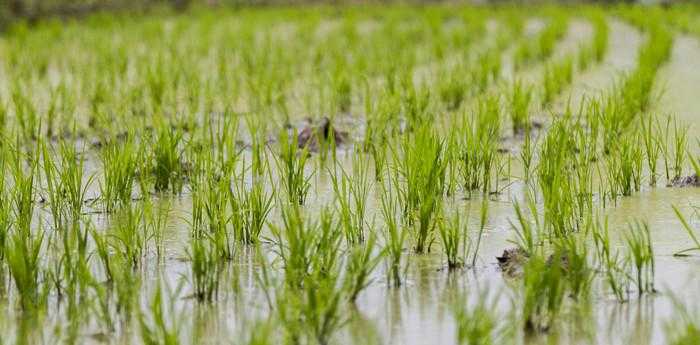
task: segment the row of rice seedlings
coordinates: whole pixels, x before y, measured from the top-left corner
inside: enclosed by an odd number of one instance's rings
[[[609,27],[605,16],[602,13],[594,12],[589,15],[589,20],[592,24],[594,32],[592,41],[584,44],[579,48],[579,52],[577,58],[577,62],[579,70],[585,70],[592,62],[601,63],[604,58],[608,48]]]
[[[555,45],[564,35],[568,27],[568,19],[563,15],[559,14],[550,19],[547,25],[534,39],[524,41],[517,48],[513,56],[515,68],[521,68],[528,64],[538,61],[543,61],[548,58],[553,54]]]
[[[573,56],[569,55],[560,60],[546,65],[544,70],[543,79],[544,88],[541,101],[543,106],[547,106],[554,100],[555,96],[559,95],[566,87],[570,85],[573,80],[574,64],[574,60]]]

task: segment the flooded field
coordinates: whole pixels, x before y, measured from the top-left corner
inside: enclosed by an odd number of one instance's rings
[[[700,7],[493,7],[388,5],[292,8],[196,8],[184,13],[100,14],[65,22],[46,20],[33,25],[17,24],[0,35],[0,274],[0,343],[166,344],[700,344],[700,113]]]

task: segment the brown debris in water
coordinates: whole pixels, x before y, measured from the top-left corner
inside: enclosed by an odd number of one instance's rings
[[[508,276],[512,277],[516,277],[522,275],[523,271],[523,267],[527,260],[528,255],[524,250],[518,247],[505,249],[500,257],[495,257],[498,261],[499,268]]]
[[[700,177],[696,174],[692,174],[694,175],[676,177],[671,180],[668,186],[671,187],[683,188],[684,187],[700,187]]]
[[[335,128],[328,117],[323,117],[315,123],[311,123],[303,128],[299,133],[297,137],[297,143],[299,148],[307,147],[311,151],[315,152],[319,151],[324,144],[328,144],[332,136],[336,146],[344,144],[347,140],[347,132],[341,131]]]

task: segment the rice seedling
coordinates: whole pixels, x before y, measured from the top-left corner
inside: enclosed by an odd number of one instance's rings
[[[634,192],[638,192],[641,187],[642,165],[644,161],[642,147],[639,143],[640,140],[635,136],[628,135],[618,139],[617,145],[606,158],[607,172],[608,178],[611,184],[617,185],[616,190],[619,190],[623,196],[630,196]],[[616,195],[610,195],[614,198]]]
[[[205,234],[203,235],[196,235],[191,239],[188,254],[190,262],[191,283],[193,287],[193,296],[200,302],[211,302],[217,298],[218,294],[222,269],[216,241],[211,234]]]
[[[451,312],[457,323],[456,336],[457,344],[495,344],[499,338],[498,332],[498,314],[495,312],[497,299],[488,293],[489,289],[484,289],[480,294],[472,306],[464,294],[459,294],[451,304],[452,305]]]
[[[480,223],[479,230],[473,255],[471,263],[471,267],[475,267],[476,262],[480,247],[480,246],[485,229],[486,223],[488,220],[488,213],[489,201],[487,198],[483,198],[481,203],[480,212]]]
[[[629,231],[625,234],[625,238],[628,248],[628,258],[632,263],[635,270],[633,276],[634,282],[637,286],[638,293],[640,296],[644,293],[652,293],[656,292],[654,285],[655,263],[654,254],[651,241],[650,229],[647,223],[643,221],[637,221],[629,225]]]
[[[366,206],[371,186],[370,186],[368,166],[364,162],[359,155],[353,155],[353,174],[349,175],[341,166],[339,170],[340,177],[337,176],[338,172],[330,172],[331,182],[336,198],[337,206],[337,211],[340,217],[340,222],[345,234],[346,242],[350,245],[361,243],[365,240],[367,224],[366,217]]]
[[[700,338],[700,315],[698,315],[697,307],[687,306],[684,302],[680,300],[678,296],[670,295],[674,306],[673,316],[664,323],[664,327],[666,338],[666,343],[674,345],[683,345],[696,343]]]
[[[356,247],[351,248],[347,258],[346,269],[346,275],[344,279],[344,288],[347,292],[349,300],[354,303],[361,292],[372,283],[371,274],[383,258],[384,251],[375,254],[376,242],[376,237],[372,233],[365,242]]]
[[[531,126],[530,113],[530,105],[533,94],[532,86],[524,85],[520,80],[516,80],[513,84],[509,100],[509,108],[514,135],[524,133],[525,133],[527,137]]]
[[[540,245],[543,241],[543,233],[536,204],[531,196],[526,199],[527,211],[530,212],[532,220],[527,216],[526,216],[519,202],[515,201],[513,202],[517,223],[509,220],[511,226],[516,234],[515,244],[528,255],[534,255]]]
[[[127,207],[122,208],[113,218],[114,222],[110,236],[112,239],[110,242],[112,249],[121,255],[127,264],[134,269],[142,267],[143,259],[146,254],[148,248],[148,244],[152,235],[144,231],[144,210],[136,205],[132,204]]]
[[[123,205],[128,204],[131,200],[133,191],[136,181],[139,165],[138,159],[142,154],[134,142],[130,134],[123,143],[109,143],[101,152],[100,158],[104,174],[100,186],[101,198],[102,198],[107,212],[111,212],[117,209],[119,205]]]
[[[523,308],[524,326],[525,330],[532,332],[546,332],[557,320],[557,318],[561,311],[566,291],[566,281],[561,263],[555,254],[553,261],[549,262],[544,258],[540,256],[536,256],[530,257],[524,269],[523,288]]]
[[[402,278],[409,266],[403,265],[402,261],[405,243],[409,233],[399,217],[400,209],[391,185],[387,189],[383,189],[381,195],[381,210],[385,225],[384,228],[384,240],[385,246],[384,250],[387,264],[387,277],[393,286],[401,286]]]
[[[244,214],[242,232],[236,237],[244,243],[251,244],[257,243],[260,239],[260,236],[265,225],[268,217],[273,208],[274,197],[274,193],[267,194],[262,184],[254,183],[250,189],[246,192],[242,206],[242,211]],[[235,198],[231,196],[232,203]]]
[[[183,165],[182,158],[183,154],[180,146],[183,139],[183,134],[178,130],[173,129],[168,126],[160,125],[157,135],[153,144],[153,162],[151,168],[154,179],[154,187],[157,192],[169,191],[175,194],[179,194],[182,190],[183,186],[183,180],[186,174]]]
[[[613,253],[610,243],[608,218],[606,217],[602,222],[599,220],[594,223],[592,229],[592,236],[594,241],[598,263],[602,266],[606,281],[618,301],[626,301],[628,297],[628,285],[629,279],[627,273],[627,262],[623,261],[617,252]]]
[[[646,159],[647,167],[650,177],[649,186],[655,186],[657,181],[657,164],[662,151],[662,146],[658,137],[656,137],[652,121],[653,118],[650,116],[645,120],[640,121],[641,125],[641,133],[644,146],[644,156]]]
[[[673,146],[674,149],[672,170],[673,172],[673,179],[679,179],[682,175],[683,169],[685,166],[685,161],[687,149],[687,127],[677,125],[679,124],[674,120],[674,132],[673,139],[674,137]]]
[[[281,182],[282,186],[286,192],[289,202],[301,205],[305,203],[309,191],[311,176],[306,176],[305,167],[310,154],[307,148],[298,149],[297,134],[294,130],[291,139],[285,130],[280,135],[280,151],[276,157],[276,161],[281,177]]]
[[[179,286],[172,292],[168,285],[163,285],[159,279],[155,287],[153,295],[147,305],[148,312],[140,311],[138,321],[139,319],[141,341],[145,344],[152,345],[158,344],[173,345],[180,344],[180,331],[184,320],[182,315],[176,311],[174,301],[177,299],[172,297],[180,295],[181,286]],[[163,290],[168,294],[166,295]]]
[[[692,241],[693,241],[694,247],[688,248],[674,253],[674,256],[681,256],[688,255],[687,253],[700,250],[700,242],[696,236],[694,230],[685,217],[675,205],[671,205],[676,216],[681,223],[684,229],[687,233]]]
[[[545,66],[543,79],[544,89],[541,101],[543,106],[549,105],[554,99],[558,95],[573,81],[573,63],[574,59],[570,56],[566,56],[559,61],[549,64]]]
[[[498,97],[488,97],[480,103],[478,111],[475,117],[465,118],[459,131],[464,134],[460,143],[460,158],[461,166],[459,170],[463,181],[463,188],[470,192],[479,190],[484,194],[488,193],[492,185],[492,179],[498,165],[497,142],[500,136],[500,116],[501,112]]]
[[[404,150],[402,158],[395,154],[394,159],[398,173],[393,177],[393,183],[398,193],[399,200],[406,223],[417,226],[413,235],[414,241],[414,252],[419,253],[428,253],[435,238],[435,231],[444,193],[445,181],[445,176],[447,165],[444,149],[444,142],[438,138],[429,127],[420,127],[412,136],[405,138],[403,144]]]
[[[462,267],[465,263],[469,254],[469,242],[467,226],[461,224],[460,215],[457,213],[449,219],[441,219],[438,224],[438,228],[444,253],[447,258],[448,268],[451,269]]]

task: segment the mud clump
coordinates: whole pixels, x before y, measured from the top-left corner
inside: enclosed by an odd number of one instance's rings
[[[310,123],[300,131],[297,137],[297,144],[299,148],[307,148],[313,152],[317,152],[331,143],[331,137],[336,146],[345,144],[347,140],[348,136],[347,132],[341,131],[335,128],[328,117],[324,117],[317,121]]]
[[[528,257],[527,253],[523,249],[519,248],[508,248],[503,251],[501,256],[496,258],[498,261],[498,265],[501,270],[508,276],[513,277],[517,277],[522,275],[524,266],[527,261]]]
[[[696,174],[688,176],[681,176],[673,178],[668,185],[670,187],[684,188],[685,187],[700,187],[700,177]]]

